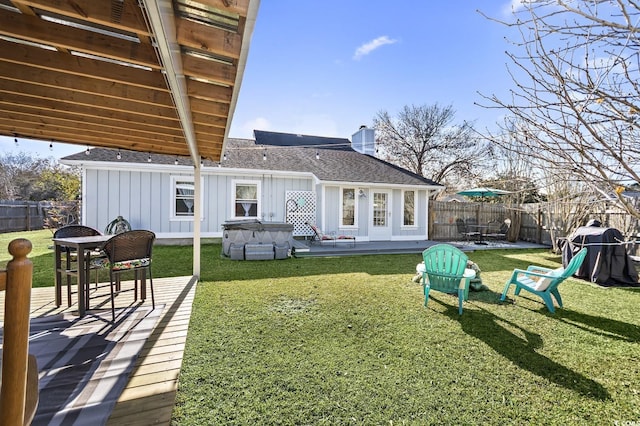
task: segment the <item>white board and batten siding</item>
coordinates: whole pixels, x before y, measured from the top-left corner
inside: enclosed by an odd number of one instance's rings
[[[109,223],[118,216],[122,216],[129,221],[133,229],[152,229],[159,238],[181,238],[193,236],[193,218],[176,219],[171,217],[173,199],[172,188],[172,179],[179,178],[193,179],[193,174],[186,168],[182,171],[137,170],[115,169],[96,169],[88,167],[84,168],[83,211],[84,224],[103,231]],[[311,177],[262,174],[249,175],[243,174],[226,174],[219,170],[208,173],[205,168],[202,172],[202,211],[201,236],[213,238],[222,236],[222,224],[234,217],[233,194],[233,184],[237,181],[260,181],[260,195],[261,219],[267,221],[282,222],[286,221],[286,191],[313,191],[314,183]]]
[[[352,226],[345,226],[341,225],[340,193],[343,186],[327,185],[319,185],[317,191],[319,195],[318,209],[320,225],[326,232],[335,232],[339,234],[351,235],[366,240],[370,234],[372,226],[371,201],[371,196],[373,192],[380,190],[388,191],[392,197],[388,200],[390,212],[389,221],[391,227],[391,240],[421,240],[427,238],[428,218],[428,211],[429,203],[427,190],[407,187],[403,189],[416,191],[416,205],[413,225],[407,227],[403,223],[403,190],[396,187],[381,188],[350,184],[345,184],[345,188],[356,188],[356,223]]]

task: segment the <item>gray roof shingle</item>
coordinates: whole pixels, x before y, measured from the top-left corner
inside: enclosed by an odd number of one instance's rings
[[[307,136],[270,132],[256,131],[256,141],[245,139],[229,139],[225,149],[226,158],[219,163],[222,168],[232,168],[288,172],[310,172],[322,181],[404,185],[415,185],[442,186],[435,182],[377,158],[354,151],[351,147],[349,139]],[[149,154],[137,152],[121,150],[121,160],[116,159],[117,150],[100,148],[94,148],[88,156],[82,152],[65,157],[61,160],[82,161],[144,163],[148,162]],[[151,154],[151,163],[173,165],[177,157],[155,154]],[[190,157],[179,157],[178,161],[180,165],[192,165]],[[218,163],[205,160],[204,166],[218,166]]]

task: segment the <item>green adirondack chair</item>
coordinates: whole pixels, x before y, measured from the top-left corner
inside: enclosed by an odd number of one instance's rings
[[[422,282],[425,299],[424,305],[427,306],[430,289],[431,290],[452,294],[457,294],[459,301],[459,314],[461,315],[463,311],[463,300],[467,300],[470,279],[474,277],[476,273],[470,274],[465,274],[468,258],[462,251],[453,246],[446,244],[437,244],[423,251],[424,269],[422,277]]]
[[[564,306],[559,292],[558,287],[562,282],[573,275],[581,265],[584,260],[587,253],[587,247],[580,250],[571,260],[566,268],[551,269],[533,265],[529,266],[526,270],[515,269],[511,277],[506,283],[502,294],[500,300],[505,301],[510,285],[515,285],[515,295],[518,296],[521,290],[525,290],[534,294],[542,298],[549,311],[554,314],[555,310],[552,295],[560,308]]]

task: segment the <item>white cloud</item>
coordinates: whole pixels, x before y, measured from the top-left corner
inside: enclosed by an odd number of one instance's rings
[[[395,39],[391,39],[386,35],[374,39],[370,41],[365,43],[357,48],[354,54],[353,59],[358,60],[375,50],[382,46],[395,43],[398,41]]]

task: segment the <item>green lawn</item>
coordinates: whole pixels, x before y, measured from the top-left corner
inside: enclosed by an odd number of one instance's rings
[[[572,278],[559,286],[566,306],[550,315],[540,300],[524,294],[504,304],[497,302],[504,282],[513,270],[533,263],[551,267],[559,266],[560,258],[542,250],[497,250],[472,252],[469,257],[481,267],[483,281],[491,290],[470,294],[462,316],[458,316],[456,297],[433,292],[427,308],[423,306],[422,288],[411,281],[420,255],[380,255],[334,258],[307,258],[257,262],[238,262],[220,258],[220,245],[205,245],[202,252],[202,281],[198,284],[173,422],[177,425],[228,424],[360,424],[364,425],[431,424],[637,424],[640,420],[640,343],[639,289],[603,288]],[[191,274],[191,247],[157,247],[154,252],[154,277]],[[45,279],[36,269],[34,285],[52,285],[52,253],[34,242],[34,264],[51,274]]]

